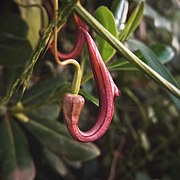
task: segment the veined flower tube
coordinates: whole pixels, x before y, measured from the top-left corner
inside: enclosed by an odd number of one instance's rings
[[[105,134],[109,127],[114,113],[114,97],[116,96],[120,96],[120,92],[116,85],[115,84],[109,72],[104,63],[95,43],[89,34],[85,29],[81,28],[80,28],[84,35],[87,45],[90,58],[90,61],[97,88],[99,99],[99,111],[97,120],[95,124],[91,129],[86,132],[81,131],[78,126],[79,117],[83,108],[84,104],[84,99],[83,97],[79,95],[67,94],[64,95],[63,104],[63,109],[67,127],[72,137],[81,142],[89,142],[94,141],[98,139]]]

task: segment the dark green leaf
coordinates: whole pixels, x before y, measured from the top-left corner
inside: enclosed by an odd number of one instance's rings
[[[18,15],[14,14],[10,14],[12,15],[4,16],[0,17],[0,34],[5,33],[9,35],[9,36],[12,35],[18,38],[26,39],[28,34],[28,27],[24,20]]]
[[[132,44],[137,48],[140,50],[144,57],[145,58],[141,60],[143,60],[151,67],[163,77],[171,83],[178,87],[179,87],[179,85],[171,74],[168,70],[160,61],[156,55],[144,44],[143,43],[136,40],[130,40],[131,44]],[[171,98],[172,98],[173,102],[175,103],[177,108],[180,109],[180,100],[173,95],[169,93]]]
[[[161,44],[155,44],[157,45],[153,45],[148,48],[152,49],[150,50],[153,51],[161,62],[162,63],[164,64],[170,61],[174,58],[175,54],[175,50],[171,47],[167,45]]]
[[[31,45],[27,39],[28,31],[28,27],[24,21],[21,17],[15,14],[14,14],[6,16],[0,17],[0,25],[1,23],[0,30],[0,64],[7,66],[19,66],[25,64],[29,59],[31,55],[32,51]]]
[[[21,38],[18,37],[13,34],[4,33],[0,33],[0,64],[11,67],[12,66],[20,66],[25,64],[30,59],[32,51],[32,49],[27,39]]]
[[[35,168],[30,154],[27,140],[24,134],[18,125],[13,121],[15,120],[9,121],[11,120],[6,118],[0,121],[0,150],[0,179],[5,180],[16,180],[14,179],[23,180],[30,180],[34,179],[35,175]]]
[[[137,172],[135,178],[135,180],[151,180],[151,178],[147,173],[143,172]]]
[[[94,16],[108,31],[116,37],[117,37],[117,33],[116,28],[114,17],[111,11],[106,7],[104,6],[102,6],[98,8],[95,13]],[[115,51],[113,47],[106,41],[98,35],[97,36],[98,48],[104,61],[108,61],[111,58]]]
[[[48,97],[52,96],[53,94],[56,95],[56,99],[58,98],[62,95],[68,90],[69,86],[68,84],[63,84],[61,83],[61,79],[57,78],[53,78],[55,79],[51,79],[38,83],[27,91],[26,92],[23,97],[22,101],[24,105],[30,105],[44,101],[48,99]]]
[[[84,96],[87,100],[91,101],[94,105],[99,106],[99,100],[85,90],[81,89],[80,92],[80,94]]]
[[[164,45],[160,44],[156,44],[158,45],[152,45],[148,47],[146,48],[148,48],[154,53],[161,63],[166,63],[173,59],[173,58],[175,55],[174,49],[169,46]],[[123,57],[124,58],[120,58],[120,59],[113,62],[108,65],[108,69],[111,70],[119,71],[130,70],[138,70],[137,68]],[[136,54],[136,56],[145,61],[146,61],[144,56],[143,55],[140,50],[138,50],[133,53]]]
[[[172,60],[175,55],[175,51],[169,46],[164,45],[160,44],[155,44],[157,45],[152,45],[148,47],[147,48],[151,49],[149,50],[153,52],[162,64],[164,64]],[[145,57],[143,55],[140,50],[138,50],[134,52],[138,57],[144,61],[146,61]]]
[[[116,0],[112,2],[114,3],[113,4],[111,9],[112,9],[114,16],[116,24],[116,25],[118,32],[119,32],[124,29],[125,24],[127,16],[129,4],[127,0]]]
[[[4,74],[3,79],[3,83],[4,81],[3,86],[3,93],[6,93],[11,87],[15,81],[20,75],[23,71],[24,70],[24,66],[19,66],[21,67],[12,67],[14,68],[10,67],[4,67],[3,72],[3,76]]]
[[[144,6],[145,2],[143,1],[141,1],[134,10],[131,15],[126,24],[124,29],[121,33],[119,39],[119,40],[123,42],[124,41],[126,40],[131,33],[133,33],[139,24],[143,16],[144,8]]]
[[[56,154],[69,159],[72,160],[84,161],[92,159],[96,157],[100,154],[99,150],[96,146],[91,143],[85,144],[79,143],[77,142],[69,136],[65,126],[63,124],[56,122],[54,122],[43,119],[44,120],[31,120],[27,123],[25,123],[25,125],[32,134],[41,142],[43,146],[48,148],[51,151]]]
[[[43,150],[45,158],[50,166],[60,175],[64,177],[68,175],[68,170],[65,163],[56,155],[47,149],[45,149]]]
[[[42,17],[44,17],[43,11],[38,7],[38,5],[41,6],[41,0],[31,1],[13,0],[17,3],[25,5],[29,5],[36,4],[36,6],[31,7],[33,6],[26,8],[28,7],[21,6],[17,4],[19,7],[19,8],[21,15],[24,19],[28,25],[29,29],[28,35],[28,39],[30,42],[34,50],[37,45],[39,38],[39,31],[42,27],[41,21],[45,19],[42,19]]]
[[[178,87],[178,83],[177,83],[174,78],[167,69],[160,61],[158,58],[151,49],[146,46],[146,45],[139,41],[135,40],[130,40],[129,42],[135,46],[135,47],[139,49],[139,50],[142,54],[144,58],[143,60],[150,66],[166,79],[173,84],[177,85]]]
[[[61,107],[59,102],[59,105],[58,103],[54,103],[52,104],[44,105],[31,111],[30,112],[31,116],[34,117],[42,119],[55,120],[58,118]]]
[[[123,58],[122,58],[118,60],[109,64],[108,67],[109,70],[120,71],[134,71],[137,70],[135,71],[139,70],[132,64],[128,61]]]

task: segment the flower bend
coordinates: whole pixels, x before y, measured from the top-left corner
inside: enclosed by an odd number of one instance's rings
[[[63,109],[67,127],[70,133],[77,141],[84,142],[89,142],[94,141],[98,139],[105,134],[105,133],[108,129],[114,114],[114,97],[116,96],[120,96],[120,92],[116,85],[115,85],[113,80],[107,68],[106,67],[98,50],[95,43],[89,34],[85,29],[81,28],[80,28],[84,35],[87,44],[88,50],[90,57],[90,61],[94,76],[97,88],[99,99],[100,104],[99,105],[99,111],[97,120],[95,124],[91,129],[86,132],[81,131],[78,126],[79,117],[83,108],[84,104],[83,96],[70,94],[65,94],[63,100]]]
[[[59,51],[58,50],[58,54],[57,54],[59,59],[64,60],[73,58],[74,59],[78,57],[81,53],[84,46],[85,42],[84,36],[81,30],[80,29],[81,27],[87,30],[88,30],[88,26],[76,15],[74,13],[74,18],[76,25],[76,41],[74,47],[72,51],[68,53],[63,53]],[[54,53],[54,50],[52,45],[50,45],[50,49],[51,53]]]

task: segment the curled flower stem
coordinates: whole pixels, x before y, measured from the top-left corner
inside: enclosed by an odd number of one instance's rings
[[[58,57],[57,43],[58,33],[58,0],[54,0],[54,11],[55,15],[54,19],[55,23],[54,28],[54,45],[53,43],[54,47],[53,46],[54,50],[54,57],[58,65],[59,64],[61,66],[65,66],[69,64],[71,64],[75,66],[75,74],[73,79],[72,88],[72,93],[74,94],[78,94],[80,87],[82,75],[80,66],[78,62],[76,60],[72,59],[67,59],[67,60],[62,62]]]
[[[70,133],[77,141],[84,142],[89,142],[94,141],[98,139],[105,134],[105,133],[108,129],[112,119],[114,112],[114,97],[120,95],[120,91],[114,83],[112,78],[103,61],[94,41],[92,39],[88,32],[86,30],[82,29],[82,31],[84,34],[86,40],[89,53],[90,57],[90,61],[93,72],[94,75],[98,93],[100,105],[99,103],[99,111],[97,120],[95,124],[91,129],[86,132],[81,131],[78,126],[79,117],[83,108],[84,104],[84,101],[82,96],[78,95],[67,94],[64,96],[63,105],[63,109],[67,127]]]

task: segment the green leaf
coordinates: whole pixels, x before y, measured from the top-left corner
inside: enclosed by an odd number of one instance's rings
[[[37,7],[39,6],[29,7],[24,7],[19,5],[19,10],[20,8],[21,15],[28,25],[29,27],[28,38],[31,43],[31,44],[34,50],[37,45],[39,38],[39,31],[42,27],[40,26],[42,25],[41,22],[42,18],[41,18],[43,14],[40,13],[42,13],[40,8]],[[24,5],[30,5],[35,4],[41,6],[41,1],[43,0],[39,0],[33,1],[35,0],[30,1],[20,0],[15,0],[15,2]]]
[[[119,32],[124,29],[127,16],[129,4],[127,0],[114,0],[111,8],[114,15],[115,20],[117,29],[118,31]]]
[[[114,17],[112,13],[107,7],[103,6],[102,6],[98,8],[95,13],[94,16],[108,31],[116,37],[117,37],[116,25],[115,22]],[[98,48],[104,61],[106,62],[111,58],[115,51],[113,47],[106,41],[98,35],[96,37],[98,45]]]
[[[153,51],[161,62],[162,63],[164,64],[167,63],[172,60],[175,56],[175,50],[171,47],[167,45],[161,44],[155,44],[157,45],[152,45],[148,48],[152,49],[150,50]]]
[[[13,121],[15,120],[5,118],[0,121],[0,148],[1,146],[0,155],[0,179],[5,180],[16,180],[14,179],[23,180],[30,180],[34,179],[35,175],[35,169],[30,153],[27,140],[24,134],[18,125]]]
[[[168,62],[172,60],[175,55],[175,51],[169,46],[161,44],[156,44],[158,45],[152,45],[148,47],[156,56],[163,64]],[[124,58],[121,58],[113,62],[112,62],[108,65],[108,69],[110,70],[121,71],[129,70],[127,71],[134,70],[139,70],[136,67]],[[136,54],[136,56],[144,61],[146,61],[146,59],[143,55],[140,50],[136,50],[138,51],[134,51],[134,54]]]
[[[42,119],[49,119],[47,120],[57,119],[59,115],[60,110],[61,108],[60,103],[58,104],[59,103],[54,103],[52,104],[44,105],[39,108],[37,108],[30,112],[31,116]]]
[[[99,106],[99,100],[92,95],[88,92],[85,90],[81,89],[80,92],[80,94],[84,96],[87,100],[91,101],[94,105]]]
[[[60,78],[53,78],[55,79],[51,79],[43,81],[39,83],[38,83],[27,91],[25,93],[22,99],[22,103],[25,105],[31,105],[36,103],[40,103],[47,100],[50,96],[56,95],[56,99],[63,95],[68,90],[69,86],[68,84],[62,83]]]
[[[88,160],[92,159],[98,156],[100,153],[99,149],[94,145],[92,143],[84,144],[76,142],[75,140],[70,137],[65,126],[63,124],[56,122],[54,122],[43,119],[44,120],[31,120],[27,123],[25,123],[25,125],[32,134],[41,142],[43,146],[47,148],[54,153],[63,157],[65,157],[71,160],[85,161]]]
[[[161,63],[164,64],[170,61],[174,58],[175,54],[175,52],[172,47],[165,45],[161,44],[157,44],[155,45],[148,46],[145,48],[149,48],[150,51],[154,53]],[[136,55],[137,56],[144,61],[146,61],[146,59],[143,55],[140,50],[138,50],[134,52]],[[129,44],[131,44],[130,42]]]
[[[124,29],[121,33],[119,39],[119,40],[123,42],[124,41],[126,40],[131,33],[133,33],[139,24],[143,16],[144,8],[144,6],[145,2],[143,1],[141,1],[136,7],[132,13],[126,24]]]
[[[28,34],[28,27],[24,20],[18,15],[14,14],[12,14],[5,16],[1,16],[0,18],[0,22],[1,26],[0,27],[0,34],[5,33],[9,35],[9,36],[12,35],[19,38],[22,38],[26,39]]]
[[[56,155],[47,149],[45,148],[43,151],[45,158],[48,163],[57,173],[63,177],[66,177],[68,174],[69,173],[65,163]]]
[[[26,64],[29,59],[30,59],[32,51],[31,45],[27,39],[27,36],[28,28],[25,22],[17,15],[12,14],[8,16],[0,17],[0,24],[1,22],[0,31],[0,64],[10,67],[19,66]]]
[[[135,180],[151,180],[151,177],[145,172],[137,172],[135,176]]]
[[[144,57],[144,59],[143,60],[151,67],[156,71],[163,77],[171,83],[178,87],[179,87],[179,85],[171,74],[168,70],[160,61],[156,55],[144,44],[143,43],[136,40],[130,40],[129,42],[134,45],[134,46],[140,50]],[[169,94],[178,109],[180,110],[180,99],[179,99],[170,93]]]
[[[16,79],[17,78],[19,77],[20,72],[22,72],[24,68],[25,67],[22,66],[18,67],[13,67],[15,68],[8,67],[4,67],[3,72],[3,86],[1,90],[4,95],[8,90],[9,90]]]
[[[120,59],[116,61],[109,64],[108,67],[109,70],[120,71],[135,71],[136,70],[137,71],[138,70],[135,66],[125,59],[124,58],[120,58]]]
[[[15,66],[20,66],[25,64],[30,59],[32,51],[32,49],[28,41],[28,40],[17,37],[12,34],[3,33],[3,35],[1,32],[0,37],[0,64],[10,67]]]

